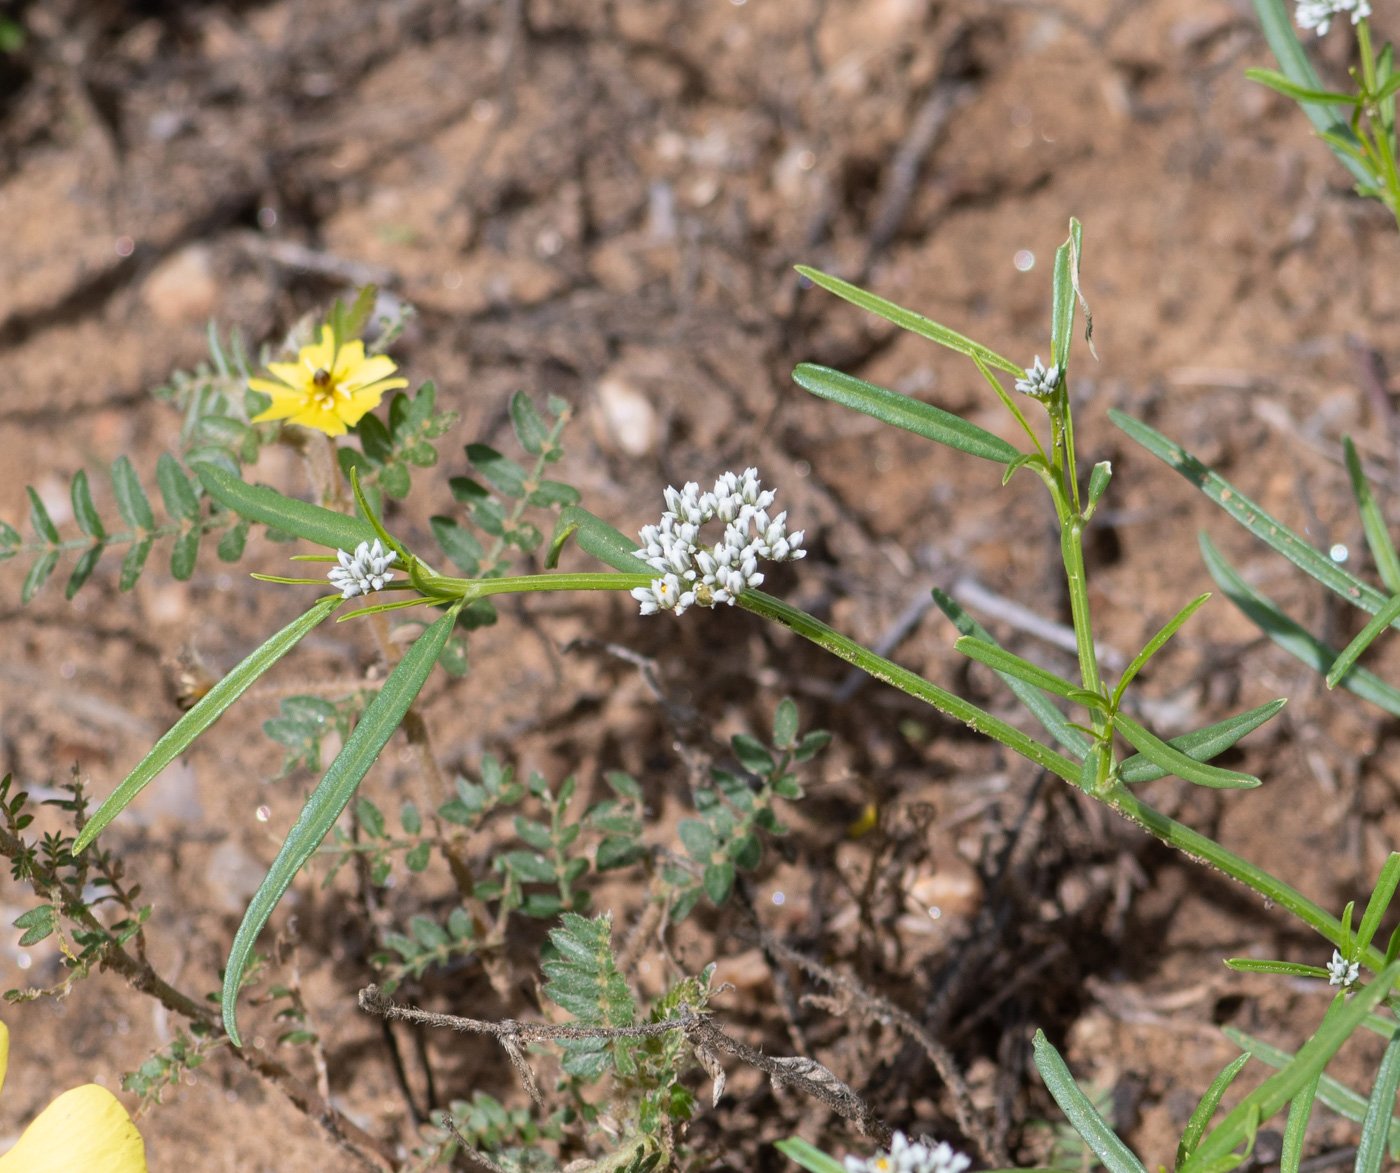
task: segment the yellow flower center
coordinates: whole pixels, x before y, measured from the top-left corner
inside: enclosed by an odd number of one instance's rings
[[[333,410],[337,393],[340,389],[331,372],[319,366],[314,372],[311,381],[312,385],[309,389],[309,397],[320,410]]]

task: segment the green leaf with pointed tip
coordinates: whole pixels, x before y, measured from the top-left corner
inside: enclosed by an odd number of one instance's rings
[[[970,658],[1056,695],[1068,698],[1073,695],[1078,702],[1100,709],[1107,708],[1104,699],[1084,690],[1079,686],[1031,663],[995,645],[972,637],[965,636],[956,641],[955,648]]]
[[[171,571],[174,578],[180,581],[188,581],[192,576],[196,565],[201,532],[197,529],[191,529],[179,535],[173,544],[171,556]]]
[[[973,455],[1003,463],[1014,461],[1022,454],[1012,445],[982,428],[941,409],[912,398],[822,366],[804,362],[795,369],[792,377],[797,384],[817,396],[828,399],[892,425]]]
[[[629,539],[619,531],[580,506],[568,506],[562,510],[557,520],[546,558],[546,568],[557,569],[559,555],[565,542],[572,536],[583,550],[599,560],[622,572],[654,575],[658,573],[636,556],[637,542]]]
[[[1333,688],[1352,667],[1363,653],[1400,615],[1400,595],[1396,595],[1376,614],[1338,656],[1326,673],[1326,683],[1329,689]]]
[[[1112,715],[1110,719],[1115,728],[1142,754],[1166,771],[1196,784],[1214,788],[1254,788],[1261,784],[1258,777],[1197,762],[1154,735],[1120,711]]]
[[[1292,531],[1179,446],[1147,425],[1111,408],[1108,413],[1112,421],[1140,444],[1173,468],[1218,504],[1248,531],[1351,604],[1374,614],[1386,604],[1388,597],[1332,561],[1329,557]]]
[[[468,577],[474,577],[480,572],[480,560],[484,557],[484,550],[475,536],[450,517],[434,516],[429,519],[434,536],[450,561]]]
[[[796,270],[814,283],[855,305],[910,331],[967,356],[980,360],[988,365],[1024,378],[1024,370],[995,352],[923,316],[908,310],[838,278],[806,266],[798,265]]]
[[[512,397],[509,408],[513,427],[518,440],[523,448],[532,455],[538,456],[542,453],[544,444],[548,441],[549,431],[530,399],[523,391],[517,391]]]
[[[466,446],[467,457],[488,483],[500,492],[512,498],[518,498],[526,495],[525,483],[527,479],[525,469],[486,444],[474,443]]]
[[[1178,1170],[1189,1157],[1201,1138],[1225,1092],[1251,1056],[1247,1050],[1223,1069],[1208,1088],[1188,1121],[1179,1143],[1175,1163]]]
[[[124,592],[132,589],[139,578],[153,545],[153,538],[144,538],[131,546],[124,558],[119,580],[119,589]]]
[[[1269,599],[1252,588],[1224,558],[1203,531],[1199,536],[1199,542],[1207,568],[1226,596],[1277,644],[1322,675],[1326,674],[1336,660],[1338,653],[1321,642],[1285,614]],[[1393,715],[1400,716],[1400,691],[1361,666],[1354,666],[1337,682],[1343,687]]]
[[[1374,936],[1400,882],[1400,853],[1392,852],[1388,857],[1374,886],[1358,930],[1352,956],[1358,956],[1366,951]]]
[[[1313,1079],[1291,1101],[1283,1138],[1279,1173],[1299,1173],[1304,1140],[1318,1085],[1318,1079]]]
[[[32,487],[26,486],[26,490],[30,503],[30,518],[32,527],[38,537],[52,544],[58,544],[61,540],[60,535],[40,497]]]
[[[45,553],[32,565],[23,582],[21,592],[21,603],[27,605],[53,572],[59,559],[59,553],[56,549]]]
[[[313,791],[248,908],[234,940],[226,966],[222,997],[222,1011],[225,1028],[235,1045],[241,1045],[236,1022],[236,1002],[241,979],[257,937],[292,880],[316,850],[399,725],[428,678],[455,624],[455,615],[448,612],[422,633],[385,681],[383,687],[367,707],[341,751]]]
[[[1316,1084],[1316,1096],[1325,1106],[1347,1119],[1357,1123],[1363,1122],[1368,1105],[1367,1099],[1332,1077],[1322,1073]],[[1235,1045],[1252,1053],[1255,1058],[1274,1068],[1284,1068],[1294,1059],[1292,1054],[1229,1026],[1224,1026],[1222,1031]],[[1400,1118],[1392,1118],[1389,1128],[1389,1143],[1392,1154],[1400,1160]]]
[[[1127,687],[1145,664],[1210,597],[1208,592],[1197,597],[1180,610],[1177,615],[1159,630],[1130,663],[1113,695],[1113,705],[1117,705]]]
[[[157,481],[166,511],[173,520],[185,519],[194,520],[198,518],[199,510],[198,498],[188,478],[173,456],[169,452],[161,454],[157,466]]]
[[[1090,740],[1072,726],[1054,705],[1040,691],[1008,673],[998,672],[1000,677],[1050,734],[1060,743],[1081,759],[1088,754],[1091,744]],[[950,595],[935,587],[932,591],[934,601],[963,636],[970,636],[993,646],[998,646],[987,631],[969,615]]]
[[[65,598],[71,600],[89,577],[97,565],[104,547],[99,543],[84,552],[78,560],[71,575],[65,590]]]
[[[1356,1173],[1379,1173],[1386,1150],[1390,1123],[1400,1087],[1400,1033],[1390,1039],[1382,1059],[1362,1126],[1354,1168]]]
[[[1321,89],[1299,86],[1277,71],[1263,68],[1252,68],[1245,71],[1246,78],[1264,85],[1301,103],[1310,103],[1357,106],[1360,102],[1359,95],[1338,93]]]
[[[112,467],[113,490],[119,512],[124,522],[133,529],[150,530],[155,529],[155,517],[148,498],[128,458],[123,455],[115,460]]]
[[[775,1143],[774,1147],[810,1173],[847,1173],[846,1167],[834,1158],[799,1137],[795,1136]]]
[[[1353,492],[1360,513],[1367,542],[1382,580],[1392,594],[1400,594],[1400,560],[1363,469],[1355,446],[1349,436],[1343,436],[1343,444],[1346,463]]]
[[[71,486],[71,497],[74,516],[79,528],[86,535],[100,541],[107,535],[92,499],[87,474],[81,469],[74,475]]]
[[[1313,966],[1277,960],[1265,960],[1245,958],[1229,958],[1223,962],[1228,968],[1240,972],[1264,973],[1313,978],[1329,978],[1329,971],[1324,967]]]
[[[1090,479],[1087,496],[1087,504],[1089,508],[1095,507],[1111,482],[1112,474],[1111,462],[1103,461],[1094,465]]]
[[[528,505],[539,507],[564,506],[576,504],[582,497],[577,489],[570,485],[557,481],[545,479],[540,481],[537,488],[527,497]]]
[[[375,528],[362,518],[353,517],[288,497],[268,487],[250,485],[215,465],[196,464],[194,471],[209,494],[223,506],[241,516],[332,549],[352,551],[362,542],[372,542],[376,536]]]
[[[1035,1033],[1033,1043],[1035,1064],[1052,1096],[1078,1134],[1111,1173],[1146,1173],[1144,1166],[1101,1116],[1076,1082],[1061,1056],[1039,1028]]]
[[[1236,1105],[1223,1122],[1204,1139],[1180,1173],[1197,1173],[1231,1152],[1246,1138],[1251,1126],[1268,1120],[1321,1072],[1327,1063],[1365,1017],[1391,989],[1400,971],[1400,962],[1385,968],[1371,983],[1344,1002],[1339,996],[1312,1037],[1299,1051],[1291,1063],[1268,1079]]]
[[[341,601],[338,595],[320,600],[302,616],[275,634],[221,680],[167,732],[99,808],[81,831],[73,849],[75,854],[85,849],[112,820],[142,789],[216,721],[232,703],[310,631],[327,617]]]
[[[1059,247],[1055,256],[1052,279],[1052,322],[1051,363],[1059,367],[1061,379],[1064,379],[1071,345],[1075,304],[1075,274],[1071,271],[1082,246],[1081,231],[1078,221],[1072,221],[1072,238]]]

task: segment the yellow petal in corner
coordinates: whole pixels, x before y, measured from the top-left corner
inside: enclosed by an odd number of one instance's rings
[[[143,1140],[127,1112],[112,1093],[93,1083],[70,1090],[57,1098],[30,1124],[14,1147],[0,1157],[0,1173],[147,1173]],[[7,1045],[7,1033],[0,1036]]]

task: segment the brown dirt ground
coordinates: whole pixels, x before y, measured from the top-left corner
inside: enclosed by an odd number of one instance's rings
[[[912,601],[967,576],[1054,619],[1067,613],[1045,501],[1030,477],[999,489],[994,470],[806,397],[787,378],[796,361],[822,360],[1010,432],[968,364],[796,282],[802,260],[844,274],[1025,361],[1047,351],[1048,264],[1072,214],[1085,222],[1084,276],[1101,362],[1080,355],[1072,382],[1084,451],[1116,470],[1106,523],[1094,532],[1093,599],[1101,638],[1129,652],[1208,580],[1193,539],[1203,525],[1255,582],[1335,639],[1360,626],[1106,422],[1110,405],[1147,417],[1319,543],[1364,547],[1337,448],[1348,430],[1394,488],[1389,386],[1368,387],[1358,353],[1400,359],[1400,237],[1381,209],[1358,201],[1297,110],[1241,77],[1267,57],[1245,0],[947,0],[424,0],[191,3],[18,3],[29,42],[2,67],[0,290],[0,517],[22,520],[26,482],[60,504],[69,477],[128,452],[148,481],[180,421],[146,389],[201,356],[206,316],[268,338],[358,274],[378,275],[421,314],[395,354],[463,417],[452,438],[508,444],[507,395],[559,393],[581,409],[562,474],[624,531],[656,516],[662,486],[756,462],[808,534],[813,555],[774,587],[863,641],[875,640]],[[1026,765],[873,685],[838,704],[844,667],[740,612],[639,621],[626,601],[551,597],[503,609],[502,623],[473,637],[471,676],[429,683],[423,709],[446,766],[473,768],[484,750],[593,790],[608,767],[635,771],[665,826],[682,811],[685,775],[661,710],[628,665],[561,645],[589,633],[658,658],[666,686],[727,734],[763,728],[780,696],[797,695],[806,721],[835,730],[785,852],[770,851],[755,890],[772,926],[924,1015],[949,1039],[983,1101],[1009,1110],[1027,1162],[1038,1150],[1019,1124],[1049,1112],[1025,1055],[1035,1025],[1066,1042],[1078,1072],[1106,1087],[1144,1160],[1164,1163],[1195,1098],[1234,1051],[1214,1027],[1224,1021],[1296,1046],[1323,1007],[1316,989],[1228,973],[1218,959],[1253,952],[1324,961],[1321,944],[1248,896],[1048,786],[1032,804],[1007,880],[981,903],[983,950],[967,952],[977,894],[930,930],[900,899],[915,882],[966,878],[1004,845],[1035,781]],[[1155,799],[1332,908],[1361,897],[1399,835],[1395,723],[1308,675],[1217,598],[1143,679],[1144,711],[1168,735],[1282,695],[1290,708],[1233,759],[1268,780],[1262,792],[1221,794],[1151,786]],[[21,610],[18,563],[1,572],[2,767],[36,788],[78,763],[105,794],[174,718],[172,662],[190,648],[221,673],[299,608],[294,592],[252,583],[241,570],[279,568],[286,550],[255,538],[236,573],[206,555],[190,583],[174,583],[158,559],[130,596],[107,564],[72,606],[55,584]],[[308,789],[305,772],[272,784],[280,753],[257,729],[283,695],[375,665],[374,643],[352,624],[313,638],[110,832],[153,901],[152,960],[187,989],[210,990],[244,902]],[[13,1135],[60,1088],[95,1078],[111,1087],[170,1036],[167,1016],[107,974],[64,999],[6,1009],[14,1040],[0,1135]],[[142,1122],[154,1173],[189,1167],[256,1173],[349,1167],[309,1121],[239,1067],[218,1059]],[[354,1007],[369,944],[349,886],[325,893],[298,885],[307,991],[329,1052],[336,1101],[363,1126],[397,1142],[412,1135],[379,1028]],[[809,1047],[899,1126],[956,1137],[935,1074],[890,1033],[801,1009]],[[768,1142],[798,1129],[842,1151],[858,1137],[737,1070],[724,1103],[691,1126],[705,1168],[779,1168]],[[707,912],[679,932],[678,953],[693,968],[722,957],[739,989],[716,1004],[729,1028],[779,1054],[794,1046],[740,918]],[[952,652],[949,625],[931,612],[897,649],[900,661],[1003,712],[1006,696]],[[484,1044],[427,1038],[440,1098],[511,1087],[509,1071]],[[530,1012],[528,974],[511,1002],[471,969],[408,988],[425,1005],[488,1016]],[[439,865],[386,893],[386,924],[451,900],[447,871]],[[388,805],[417,792],[408,751],[395,741],[365,785]],[[3,987],[54,979],[53,952],[16,947],[0,948]],[[298,243],[343,266],[337,279],[277,260],[277,243]],[[426,491],[394,520],[419,539],[447,494]],[[872,798],[883,805],[882,831],[846,842],[842,830]],[[1013,648],[1070,672],[1070,658],[993,623]],[[257,476],[303,493],[300,465],[268,456]],[[1342,1072],[1362,1081],[1377,1056],[1373,1038],[1351,1048]],[[1311,1145],[1347,1143],[1348,1126],[1322,1113]],[[616,884],[597,895],[625,921],[634,894]],[[25,892],[3,882],[5,921],[27,908]],[[1372,653],[1379,672],[1400,668],[1394,644]],[[459,446],[447,443],[443,472],[465,472]],[[276,1029],[250,1009],[249,1034]]]

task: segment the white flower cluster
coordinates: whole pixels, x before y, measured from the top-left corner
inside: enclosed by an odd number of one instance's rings
[[[972,1163],[967,1155],[956,1152],[946,1141],[932,1147],[920,1142],[910,1142],[902,1132],[895,1132],[888,1153],[878,1153],[873,1157],[865,1159],[847,1156],[844,1163],[848,1173],[962,1173]]]
[[[1296,11],[1296,22],[1301,29],[1316,29],[1319,36],[1326,35],[1333,18],[1350,13],[1352,25],[1358,24],[1360,20],[1371,16],[1372,11],[1368,0],[1298,0]]]
[[[1339,985],[1345,987],[1349,987],[1355,983],[1359,976],[1359,962],[1348,962],[1339,951],[1334,949],[1333,957],[1326,967],[1329,974],[1329,985]]]
[[[388,567],[399,558],[395,551],[385,551],[377,537],[373,543],[361,542],[353,555],[344,550],[338,550],[337,555],[339,565],[330,570],[328,576],[331,585],[341,591],[343,600],[382,589],[394,576]]]
[[[1032,368],[1026,368],[1026,377],[1016,381],[1015,386],[1017,390],[1037,399],[1044,399],[1054,392],[1060,380],[1061,371],[1057,363],[1046,370],[1037,354]]]
[[[746,588],[759,586],[764,580],[757,560],[788,561],[804,558],[803,531],[789,534],[786,528],[786,511],[771,517],[768,512],[776,497],[773,490],[763,490],[756,468],[749,468],[741,476],[728,471],[715,482],[713,491],[701,493],[698,483],[688,482],[681,491],[669,486],[665,491],[667,509],[658,525],[646,525],[640,532],[641,548],[634,553],[662,575],[648,586],[635,588],[630,594],[640,603],[643,616],[673,609],[678,615],[694,604],[710,607],[733,602]],[[722,521],[726,527],[722,540],[711,547],[699,543],[699,527],[712,520]]]

